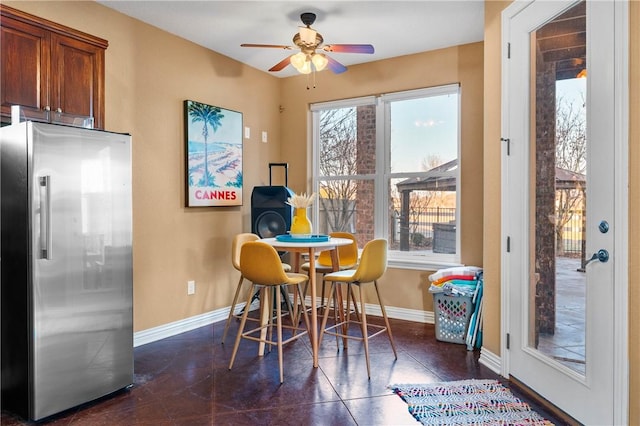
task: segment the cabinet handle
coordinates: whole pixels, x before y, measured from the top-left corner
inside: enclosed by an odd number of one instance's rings
[[[44,107],[45,112],[46,111],[50,111],[51,107],[50,109],[50,105],[49,107],[48,105]]]
[[[61,108],[57,108],[56,111],[58,113],[62,113],[62,109]]]

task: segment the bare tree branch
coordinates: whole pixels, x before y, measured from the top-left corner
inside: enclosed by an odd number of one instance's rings
[[[572,103],[561,97],[557,100],[556,109],[556,166],[562,169],[581,174],[585,174],[587,158],[586,119],[584,96],[581,104]],[[578,181],[575,189],[563,189],[556,191],[556,255],[564,254],[564,228],[570,222],[576,209],[580,208],[584,200],[584,187]]]

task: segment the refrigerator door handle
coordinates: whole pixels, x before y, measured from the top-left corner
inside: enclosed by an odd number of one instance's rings
[[[40,190],[40,245],[41,259],[45,259],[50,260],[52,257],[52,238],[51,215],[51,176],[43,176],[39,178]]]

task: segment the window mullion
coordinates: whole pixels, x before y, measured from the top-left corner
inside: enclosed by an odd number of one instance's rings
[[[378,238],[383,238],[388,235],[387,205],[389,205],[388,174],[390,159],[389,153],[390,129],[389,107],[387,102],[383,102],[381,98],[378,97],[376,107],[376,170],[375,189],[376,193],[374,213],[375,235]]]
[[[313,193],[319,194],[319,185],[320,177],[319,179],[320,165],[319,155],[320,149],[320,112],[317,110],[312,110],[309,114],[311,115],[312,135],[311,134],[312,156],[311,166],[312,168],[312,178],[311,180]],[[318,223],[319,219],[319,202],[312,203],[311,214],[313,223]]]

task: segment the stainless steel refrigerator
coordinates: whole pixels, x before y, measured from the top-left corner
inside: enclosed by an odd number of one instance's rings
[[[43,123],[23,122],[0,128],[0,178],[1,364],[2,408],[32,420],[38,420],[127,387],[133,380],[131,135]]]

